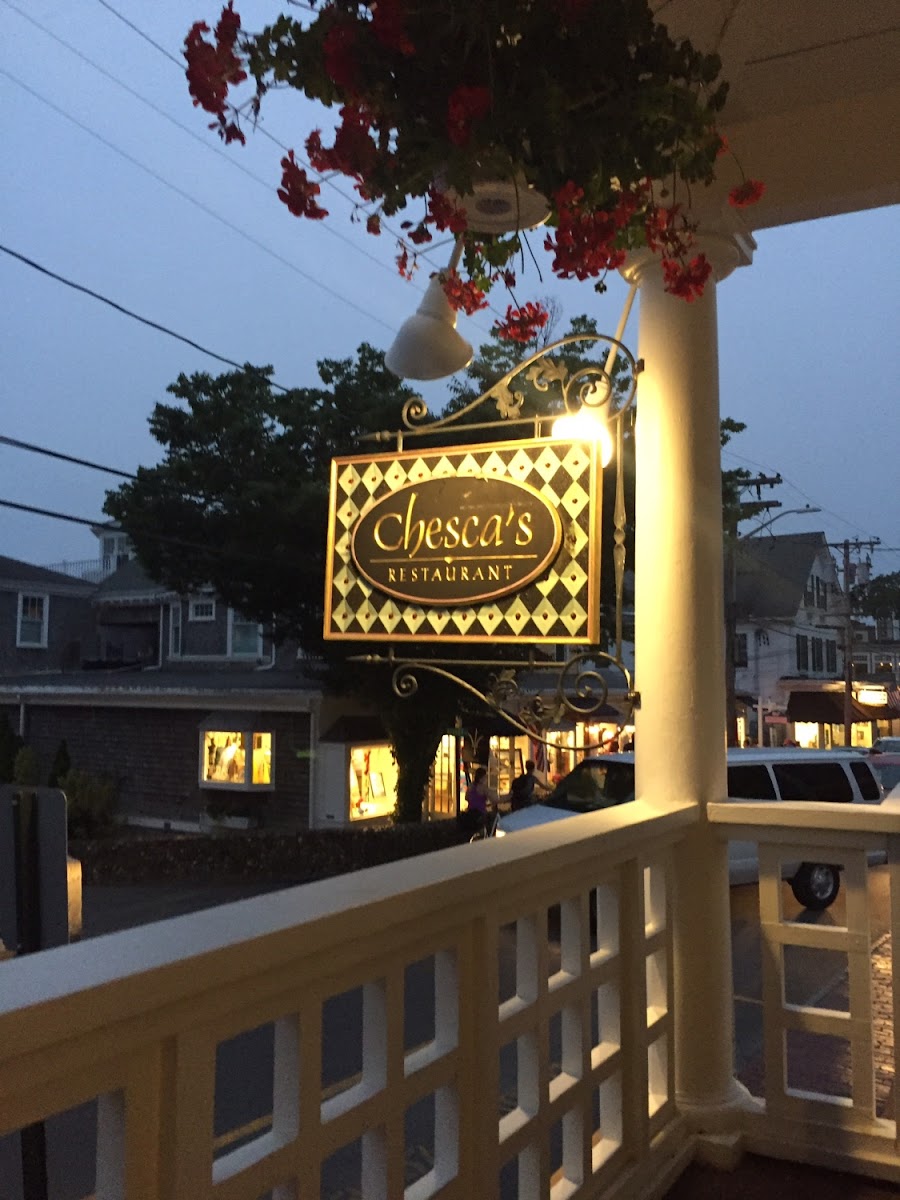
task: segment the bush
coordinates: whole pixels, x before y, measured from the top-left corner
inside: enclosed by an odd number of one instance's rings
[[[62,740],[55,754],[48,779],[48,786],[53,787],[60,787],[60,781],[71,771],[71,763],[66,741]]]
[[[14,766],[16,756],[23,744],[22,739],[14,732],[7,716],[4,715],[0,720],[0,783],[11,783],[14,779]]]
[[[39,786],[41,777],[40,764],[37,754],[32,747],[22,746],[15,756],[13,772],[13,783],[25,786]]]
[[[113,827],[113,818],[116,806],[116,788],[111,780],[92,776],[86,772],[71,768],[58,782],[66,796],[68,836],[73,839],[94,837],[108,832]]]

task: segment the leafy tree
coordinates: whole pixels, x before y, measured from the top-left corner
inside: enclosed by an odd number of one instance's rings
[[[59,781],[71,770],[71,763],[66,741],[63,739],[60,743],[53,760],[48,778],[48,786],[53,787],[60,787]]]
[[[15,757],[12,782],[26,786],[39,786],[41,777],[40,761],[36,752],[32,747],[22,745]]]
[[[382,353],[363,343],[355,360],[323,360],[317,365],[323,387],[295,388],[281,394],[270,385],[271,369],[249,367],[215,377],[202,373],[181,377],[167,390],[184,404],[156,404],[150,419],[150,431],[165,453],[159,466],[138,469],[137,479],[107,494],[104,510],[127,530],[141,563],[152,577],[183,593],[211,585],[233,608],[273,629],[277,638],[295,637],[312,653],[322,647],[322,605],[328,492],[331,458],[357,450],[360,434],[398,426],[403,404],[415,394],[384,367]]]
[[[900,571],[872,577],[867,583],[857,585],[851,589],[851,604],[856,612],[876,618],[889,618],[900,619]]]
[[[401,699],[392,691],[390,671],[348,662],[348,656],[369,649],[367,644],[325,642],[322,636],[327,504],[332,457],[358,450],[360,434],[399,427],[402,407],[415,394],[384,367],[382,353],[363,343],[354,359],[324,360],[317,365],[323,387],[295,389],[279,395],[270,384],[271,370],[251,367],[214,377],[205,374],[183,375],[167,390],[184,404],[157,404],[149,422],[152,434],[165,451],[160,465],[139,470],[136,479],[107,494],[105,511],[127,530],[143,567],[155,578],[183,594],[209,584],[239,612],[272,628],[278,639],[295,638],[310,652],[323,656],[322,682],[332,690],[361,693],[378,704],[398,759],[398,818],[421,820],[422,800],[436,749],[459,704],[459,692],[441,679],[423,672],[416,700]]]

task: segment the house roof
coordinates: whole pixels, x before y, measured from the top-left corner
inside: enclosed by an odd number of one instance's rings
[[[776,618],[793,619],[802,603],[806,584],[815,561],[823,550],[827,552],[827,543],[823,532],[763,536],[738,540],[735,551],[735,597],[738,618]]]
[[[246,667],[220,667],[216,668],[161,672],[135,669],[84,671],[76,673],[32,673],[0,677],[0,704],[25,702],[30,704],[108,707],[133,707],[214,708],[292,711],[307,711],[318,703],[321,692],[319,685],[299,670],[262,670]]]
[[[149,600],[159,600],[169,595],[175,594],[172,590],[154,581],[136,560],[129,559],[124,561],[98,585],[95,599],[95,603],[126,602],[145,602]]]
[[[0,555],[0,589],[20,590],[21,585],[39,585],[51,591],[67,591],[72,594],[87,595],[95,590],[96,584],[76,579],[68,575],[29,563]]]

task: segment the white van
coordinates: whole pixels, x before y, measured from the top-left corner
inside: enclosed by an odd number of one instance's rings
[[[780,749],[729,749],[728,754],[728,801],[757,800],[821,801],[839,803],[881,804],[885,793],[868,759],[851,751],[823,751],[788,748]],[[544,801],[501,818],[500,831],[507,833],[573,815],[618,805],[634,799],[634,755],[627,753],[588,758],[576,766]],[[841,864],[805,862],[784,865],[796,899],[807,908],[821,910],[833,903],[839,891]],[[757,843],[731,841],[728,846],[731,884],[750,883],[758,878]]]

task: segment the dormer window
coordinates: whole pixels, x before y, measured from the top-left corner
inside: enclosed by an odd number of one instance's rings
[[[46,648],[48,641],[49,596],[45,594],[19,593],[18,600],[17,630],[16,645],[22,648]]]
[[[188,618],[189,622],[210,622],[215,620],[216,604],[215,598],[210,596],[196,596],[190,598]]]

